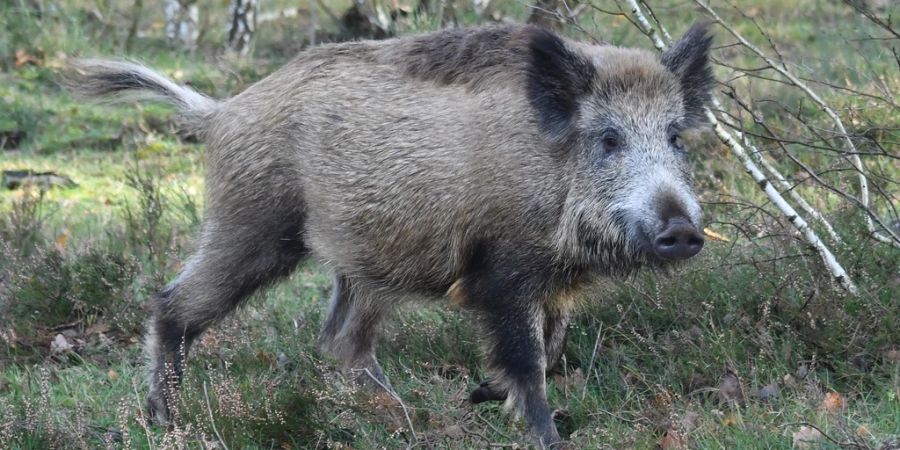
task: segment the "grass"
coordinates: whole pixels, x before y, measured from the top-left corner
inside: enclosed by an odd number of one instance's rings
[[[121,37],[90,23],[76,2],[60,2],[66,9],[35,22],[13,9],[0,9],[0,20],[13,31],[0,38],[0,130],[22,130],[27,134],[17,150],[1,150],[0,170],[29,168],[62,172],[78,184],[68,189],[1,191],[0,199],[0,448],[229,448],[395,448],[405,446],[460,448],[524,445],[523,425],[496,405],[469,405],[466,397],[484,376],[471,316],[436,300],[405,309],[386,327],[378,356],[402,402],[357,391],[314,348],[330,288],[329,274],[314,261],[297,270],[288,280],[257,296],[242,312],[211,329],[193,352],[178,409],[178,426],[171,430],[144,426],[141,339],[146,299],[176,274],[188,253],[202,213],[202,146],[177,137],[169,109],[157,106],[102,106],[78,104],[57,88],[53,76],[69,54],[121,54]],[[789,448],[804,425],[825,433],[813,448],[876,448],[900,438],[900,252],[864,239],[860,219],[836,199],[804,186],[801,191],[827,212],[847,242],[836,251],[862,289],[860,297],[848,297],[830,283],[816,256],[782,223],[767,215],[759,192],[718,144],[703,135],[695,139],[695,168],[710,225],[731,241],[712,241],[696,262],[669,275],[651,273],[598,287],[571,328],[564,363],[547,379],[551,404],[560,409],[557,426],[576,448]],[[264,31],[253,60],[224,60],[212,57],[212,37],[193,56],[167,50],[151,22],[149,35],[137,40],[133,55],[218,97],[244,88],[290,56],[271,49],[292,48],[285,23]],[[830,2],[814,12],[798,14],[769,1],[759,5],[758,19],[770,23],[786,54],[801,59],[809,71],[857,67],[865,54],[883,69],[890,63],[872,43],[859,43],[860,53],[842,51],[840,40],[811,36],[828,25],[858,26],[855,17]],[[584,26],[607,31],[611,41],[647,46],[622,20],[588,16]],[[40,64],[15,66],[15,50],[37,55],[42,52]],[[874,108],[866,113],[895,126],[896,112]],[[497,3],[516,18],[526,14],[520,3]],[[887,178],[900,179],[896,164],[878,162]],[[672,29],[696,18],[674,15]],[[836,52],[842,64],[822,64]],[[107,2],[109,10],[128,11],[116,2]],[[674,14],[674,9],[660,4],[657,13]],[[741,22],[741,31],[752,32],[752,24]]]

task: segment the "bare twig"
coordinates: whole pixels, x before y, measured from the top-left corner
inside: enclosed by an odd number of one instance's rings
[[[151,432],[148,425],[149,421],[149,418],[145,416],[145,408],[138,408],[139,419],[139,423],[145,433],[147,445],[150,450],[154,450],[154,443]],[[139,405],[142,400],[142,396],[138,393],[137,384],[133,383],[132,385],[133,391],[138,402]]]
[[[662,51],[666,49],[667,45],[653,26],[649,22],[643,12],[640,5],[638,4],[637,0],[628,0],[628,3],[631,8],[632,13],[636,19],[639,28],[652,42],[657,49],[657,50]]]
[[[380,387],[385,390],[388,394],[398,402],[401,407],[408,425],[415,442],[418,438],[409,415],[408,410],[401,398],[393,390],[389,388],[374,376],[368,368],[363,369],[355,369],[357,370],[361,370],[373,381]]]
[[[892,25],[890,17],[886,21],[877,16],[868,6],[863,0],[843,0],[843,2],[867,18],[873,23],[889,33],[893,35],[893,39],[900,39],[900,30],[895,30]]]
[[[839,262],[813,229],[809,225],[794,209],[768,179],[736,137],[719,122],[718,118],[709,108],[705,108],[706,115],[718,137],[724,143],[729,146],[744,166],[746,171],[754,180],[772,202],[801,234],[804,238],[819,254],[833,278],[849,292],[855,295],[858,291],[855,285]],[[650,39],[658,50],[663,51],[668,47],[659,34],[650,24],[636,0],[629,0],[629,4],[642,32]],[[719,102],[714,97],[714,104],[721,109]],[[769,60],[769,65],[775,65]]]
[[[811,423],[807,422],[794,422],[790,423],[782,424],[781,427],[785,428],[795,426],[804,426],[808,427],[817,431],[825,438],[835,444],[841,447],[845,447],[860,448],[860,445],[850,442],[843,442],[839,441],[827,433],[819,427]]]
[[[707,109],[706,114],[720,140],[730,147],[743,164],[747,172],[757,183],[776,207],[786,216],[788,220],[805,238],[808,243],[817,250],[826,266],[835,280],[839,282],[847,291],[857,295],[858,290],[841,265],[836,259],[832,253],[808,224],[785,200],[755,163],[746,150],[734,136],[726,129],[722,125],[711,111]]]
[[[775,180],[778,184],[795,202],[802,210],[821,224],[834,242],[839,244],[843,244],[843,242],[831,225],[824,217],[799,195],[795,189],[775,167],[766,159],[764,154],[752,144],[741,131],[735,130],[735,133],[751,151],[750,152],[751,157],[767,171]],[[740,104],[742,108],[753,114],[748,105],[744,105],[740,100],[734,97],[735,101]],[[722,107],[717,98],[713,98],[713,103],[716,108],[721,110]],[[759,121],[755,116],[754,121]]]
[[[202,385],[204,394],[205,402],[210,421],[211,426],[218,441],[222,446],[225,450],[229,450],[229,448],[224,441],[216,427],[215,422],[212,411],[207,388],[206,381],[204,381]]]
[[[723,19],[706,3],[701,0],[695,0],[695,3],[705,10],[714,20],[724,28],[744,46],[764,61],[772,68],[803,92],[829,116],[836,129],[838,137],[843,140],[849,153],[847,155],[851,163],[858,172],[859,195],[862,206],[869,207],[869,190],[865,167],[851,138],[844,126],[843,122],[836,112],[814,91],[805,83],[788,70],[785,65],[780,65],[751,43],[732,26]],[[869,215],[865,215],[866,226],[871,236],[879,241],[900,247],[900,238],[889,228],[883,227],[884,234],[877,231],[874,223]]]
[[[582,389],[581,400],[583,401],[585,397],[591,374],[594,364],[595,358],[598,352],[599,345],[600,345],[603,328],[601,322],[598,328],[593,349],[592,354],[589,361],[587,372],[585,378],[586,382]]]

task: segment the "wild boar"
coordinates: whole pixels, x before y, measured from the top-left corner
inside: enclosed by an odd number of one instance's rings
[[[334,290],[319,344],[348,370],[366,369],[388,387],[374,354],[380,324],[402,299],[447,296],[474,312],[481,325],[490,378],[472,393],[471,401],[502,400],[524,417],[533,439],[543,447],[560,441],[546,397],[545,371],[554,365],[563,350],[567,326],[583,288],[599,277],[621,276],[646,266],[666,266],[697,254],[702,249],[701,210],[693,189],[680,132],[704,124],[704,112],[714,81],[707,59],[712,40],[705,25],[694,26],[662,56],[643,50],[580,43],[535,26],[498,26],[447,30],[389,40],[334,44],[309,49],[282,68],[230,99],[214,100],[142,66],[120,61],[80,60],[68,83],[81,96],[149,96],[173,103],[207,147],[206,212],[196,249],[181,271],[155,298],[146,340],[149,369],[148,409],[154,419],[165,422],[188,348],[206,328],[236,308],[255,291],[288,274],[304,259],[314,255],[334,274]]]

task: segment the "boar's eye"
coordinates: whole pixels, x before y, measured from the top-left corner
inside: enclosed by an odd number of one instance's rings
[[[602,132],[600,139],[602,145],[605,153],[612,153],[617,151],[621,148],[622,140],[619,134],[616,130],[612,129],[607,129]]]
[[[684,150],[684,146],[680,134],[677,132],[671,132],[669,136],[669,143],[676,149],[680,151]]]

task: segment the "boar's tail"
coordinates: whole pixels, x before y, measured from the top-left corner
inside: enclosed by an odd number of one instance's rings
[[[141,100],[153,100],[166,102],[175,105],[186,118],[186,125],[202,128],[206,118],[217,109],[219,102],[188,87],[180,85],[163,75],[140,64],[124,61],[96,59],[78,59],[71,64],[61,83],[77,98],[92,99],[104,99],[112,101]]]

